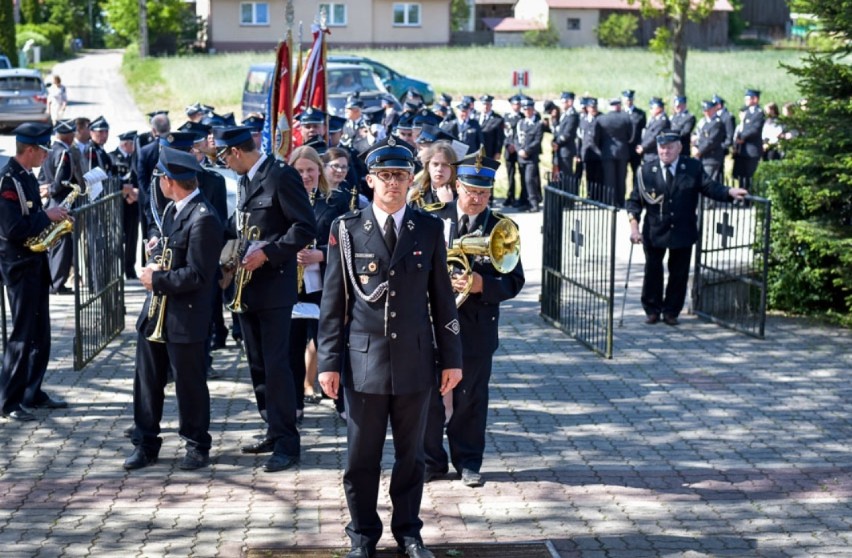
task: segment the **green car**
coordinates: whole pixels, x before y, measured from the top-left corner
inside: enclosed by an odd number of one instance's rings
[[[371,68],[379,77],[384,85],[394,96],[403,101],[406,94],[410,89],[416,90],[423,98],[425,105],[432,105],[435,95],[432,86],[425,82],[402,75],[380,62],[362,56],[352,55],[336,55],[330,54],[326,57],[328,62],[349,63],[360,64]]]

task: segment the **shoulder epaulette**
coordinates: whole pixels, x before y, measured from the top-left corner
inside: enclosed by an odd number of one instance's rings
[[[354,209],[354,210],[348,212],[338,217],[338,219],[352,219],[360,216],[362,210],[358,209]]]

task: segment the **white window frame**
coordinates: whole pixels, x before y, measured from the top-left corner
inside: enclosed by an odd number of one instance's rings
[[[395,27],[422,27],[422,4],[418,2],[395,2],[392,6],[392,25]],[[409,21],[409,9],[416,6],[417,12],[417,20],[419,21],[413,23]],[[405,21],[401,23],[395,22],[395,15],[398,9],[402,7]]]
[[[320,8],[325,7],[326,9],[327,25],[330,27],[344,27],[348,25],[348,8],[345,2],[324,2],[319,4]],[[343,11],[343,21],[337,21],[332,18],[336,7],[342,7]]]
[[[270,26],[270,20],[269,2],[263,1],[252,1],[250,2],[240,2],[239,7],[239,20],[241,26]],[[258,5],[266,5],[266,21],[258,21],[257,9]],[[243,6],[250,5],[252,9],[251,21],[243,21]]]

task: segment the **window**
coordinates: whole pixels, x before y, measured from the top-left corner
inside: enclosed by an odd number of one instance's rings
[[[580,25],[581,20],[578,18],[568,18],[567,21],[567,29],[570,30],[580,30],[581,26]]]
[[[240,4],[240,25],[269,25],[269,10],[267,2],[244,2]]]
[[[346,5],[343,3],[320,3],[320,10],[324,9],[327,16],[327,24],[330,26],[347,26],[347,16]]]
[[[421,26],[421,5],[418,3],[393,3],[393,22],[394,26]]]

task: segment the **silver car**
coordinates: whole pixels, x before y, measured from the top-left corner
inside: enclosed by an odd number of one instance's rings
[[[16,68],[0,70],[0,127],[16,125],[21,122],[34,121],[50,123],[50,118],[47,106],[47,92],[41,74],[38,70]]]

